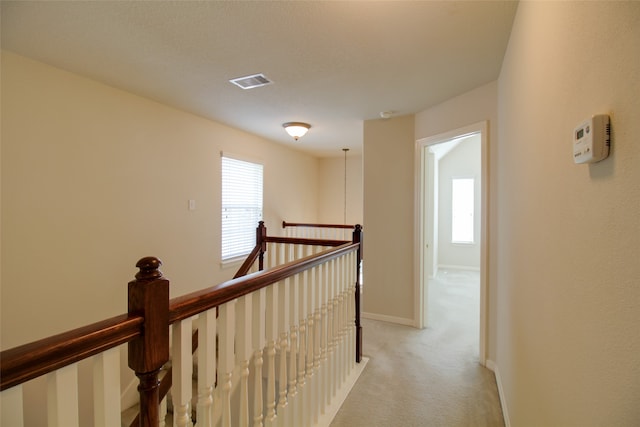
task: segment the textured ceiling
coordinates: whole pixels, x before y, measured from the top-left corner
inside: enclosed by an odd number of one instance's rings
[[[197,114],[321,156],[340,156],[344,147],[361,151],[363,120],[378,118],[381,111],[391,111],[396,115],[416,113],[497,78],[508,40],[517,3],[513,1],[353,1],[68,1],[6,1],[1,2],[3,48]],[[245,91],[229,83],[228,79],[261,72],[274,81],[272,85]],[[313,125],[308,134],[296,144],[282,129],[281,124],[288,121],[304,121]]]

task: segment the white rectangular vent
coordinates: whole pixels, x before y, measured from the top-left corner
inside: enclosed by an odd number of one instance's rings
[[[238,86],[243,89],[250,89],[272,84],[273,82],[268,79],[265,75],[260,73],[248,76],[236,78],[229,80],[232,83]]]

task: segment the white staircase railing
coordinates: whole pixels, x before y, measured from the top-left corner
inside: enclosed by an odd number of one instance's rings
[[[120,346],[128,342],[129,365],[140,379],[140,414],[135,424],[141,426],[164,425],[167,405],[158,377],[161,369],[171,359],[171,377],[172,418],[174,426],[305,426],[328,425],[326,418],[338,392],[353,372],[357,357],[357,299],[360,238],[354,236],[354,242],[328,249],[321,243],[314,245],[265,241],[263,255],[267,269],[168,301],[169,283],[159,271],[160,261],[151,257],[139,260],[140,271],[129,285],[129,313],[0,353],[1,426],[24,426],[24,410],[29,405],[22,389],[25,381],[46,376],[48,426],[84,426],[87,422],[79,418],[78,394],[86,392],[78,389],[78,361],[93,358],[93,426],[120,426]],[[192,342],[197,328],[197,365],[193,363]]]
[[[318,256],[308,256],[291,262],[295,254],[304,255],[304,249],[269,244],[267,265],[274,265],[264,272],[281,278],[274,283],[221,304],[213,308],[177,321],[172,324],[173,344],[172,349],[174,426],[191,426],[192,379],[191,336],[194,323],[198,325],[198,358],[196,425],[214,425],[209,420],[220,421],[222,427],[241,426],[314,426],[321,420],[337,391],[355,367],[355,297],[357,253],[350,244],[318,253],[327,260],[318,262]],[[283,272],[303,262],[315,264],[290,275]],[[217,383],[214,379],[217,365]],[[215,346],[216,332],[219,341]]]

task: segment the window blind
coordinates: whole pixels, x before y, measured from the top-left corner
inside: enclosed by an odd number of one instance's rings
[[[258,222],[262,220],[263,198],[263,165],[223,156],[222,161],[222,228],[221,232],[222,256],[223,261],[247,255],[255,246],[256,229]]]

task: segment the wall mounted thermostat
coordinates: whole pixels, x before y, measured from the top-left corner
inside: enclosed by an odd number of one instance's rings
[[[608,157],[610,148],[610,119],[608,115],[594,115],[591,119],[587,120],[575,128],[573,136],[573,150],[574,162],[578,164],[585,163],[592,163],[600,161]]]

